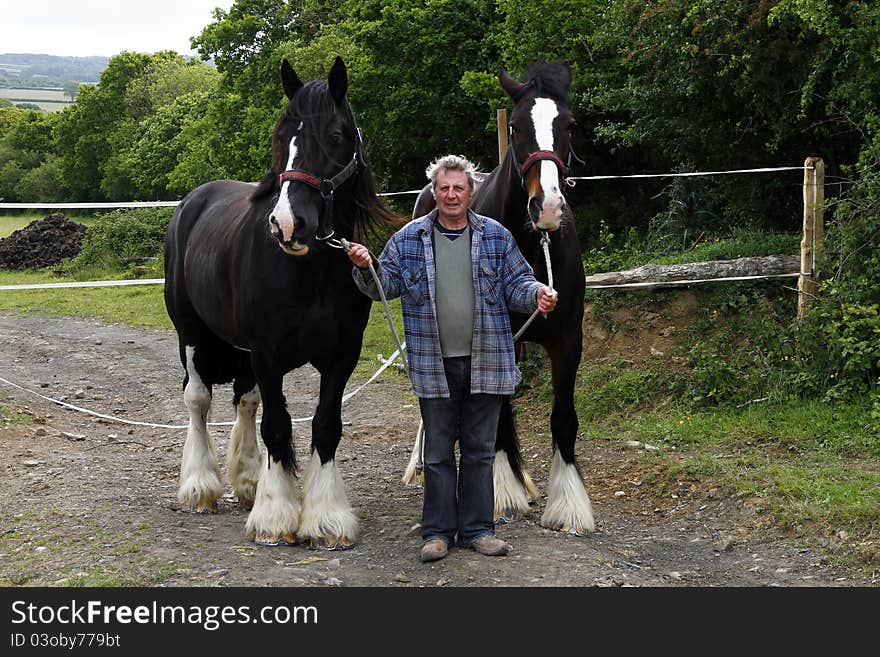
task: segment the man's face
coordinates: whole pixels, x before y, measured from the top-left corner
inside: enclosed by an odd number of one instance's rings
[[[471,195],[466,173],[459,170],[444,170],[439,172],[434,190],[435,199],[441,219],[444,219],[446,223],[459,223],[466,222],[467,210]]]

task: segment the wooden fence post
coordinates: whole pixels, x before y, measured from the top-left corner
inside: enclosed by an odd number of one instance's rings
[[[803,220],[803,232],[801,244],[801,275],[798,280],[798,320],[805,316],[813,302],[817,299],[819,271],[823,254],[824,219],[824,161],[817,157],[808,157],[805,162],[803,190],[804,209]]]
[[[508,147],[507,109],[502,108],[497,110],[497,128],[498,142],[499,164],[503,161],[505,155]]]

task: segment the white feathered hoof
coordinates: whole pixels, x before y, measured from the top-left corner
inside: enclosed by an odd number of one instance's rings
[[[240,507],[248,510],[253,507],[260,475],[265,464],[265,449],[257,439],[256,428],[256,412],[260,402],[259,390],[255,388],[241,397],[236,409],[237,417],[231,432],[227,456],[227,474]]]
[[[285,471],[281,463],[270,458],[270,465],[261,472],[253,507],[246,522],[246,537],[258,544],[270,546],[297,544],[298,540],[297,536],[299,517],[301,507],[296,479],[292,473]]]
[[[180,484],[178,491],[178,501],[182,511],[197,513],[215,513],[217,509],[217,501],[222,495],[224,490],[223,485],[214,472],[208,471],[190,475]]]
[[[237,498],[239,507],[244,510],[251,510],[255,503],[258,486],[258,480],[253,478],[239,476],[234,478],[231,471],[229,475],[232,485],[233,491]]]
[[[553,458],[547,496],[547,504],[540,524],[547,528],[580,536],[594,532],[595,528],[591,502],[574,464],[565,463],[557,451]]]
[[[348,549],[355,544],[358,531],[358,521],[348,500],[343,481],[336,466],[335,460],[331,460],[322,465],[318,452],[313,452],[303,478],[303,500],[299,528],[300,537],[309,541],[310,546],[317,549],[332,550]]]
[[[529,490],[515,476],[509,462],[506,452],[499,450],[496,454],[493,469],[494,499],[494,515],[496,524],[505,524],[523,516],[530,510]],[[526,479],[534,491],[534,485],[531,479],[527,474],[523,473]]]

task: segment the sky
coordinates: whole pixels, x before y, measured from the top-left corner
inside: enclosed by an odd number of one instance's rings
[[[200,34],[203,28],[212,22],[212,11],[216,6],[228,11],[235,0],[0,0],[0,53],[26,53],[65,56],[113,56],[124,50],[137,52],[152,53],[160,50],[173,50],[182,55],[198,55],[190,47],[189,38]]]

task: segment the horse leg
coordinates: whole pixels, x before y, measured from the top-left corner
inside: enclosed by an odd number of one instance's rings
[[[236,418],[231,432],[227,458],[227,472],[230,482],[242,508],[250,509],[253,505],[261,469],[261,451],[258,444],[256,429],[256,414],[261,401],[260,393],[252,374],[236,377],[233,387],[234,397],[233,402],[236,412]]]
[[[216,457],[214,444],[207,427],[212,398],[211,389],[204,382],[197,369],[195,362],[196,346],[184,346],[184,359],[187,374],[184,392],[184,401],[189,413],[189,423],[183,451],[179,481],[178,499],[183,509],[203,513],[216,511],[217,502],[224,490]]]
[[[249,539],[261,545],[291,545],[296,543],[301,505],[295,473],[296,466],[292,440],[291,418],[286,409],[286,402],[282,391],[283,375],[273,367],[270,358],[253,356],[252,362],[259,391],[264,407],[260,433],[267,450],[266,464],[260,466],[260,473],[253,505],[246,524],[246,534]]]
[[[574,388],[581,351],[581,338],[574,336],[548,350],[551,360],[554,400],[551,415],[551,430],[553,438],[553,456],[547,494],[547,504],[541,520],[542,526],[578,535],[594,532],[594,522],[591,503],[580,474],[574,450],[578,427],[578,420],[574,404]]]
[[[493,469],[495,508],[495,519],[497,523],[509,522],[525,514],[528,510],[531,502],[538,498],[539,494],[535,485],[523,466],[515,424],[512,402],[510,397],[505,397],[502,402],[496,441],[496,454]]]
[[[312,547],[324,549],[346,549],[353,545],[357,537],[358,523],[347,496],[344,483],[336,465],[335,454],[342,435],[341,404],[345,385],[354,369],[360,349],[360,344],[353,357],[341,358],[339,362],[320,369],[321,377],[319,403],[312,421],[312,454],[304,474],[302,511],[300,529],[301,535],[310,539]]]

